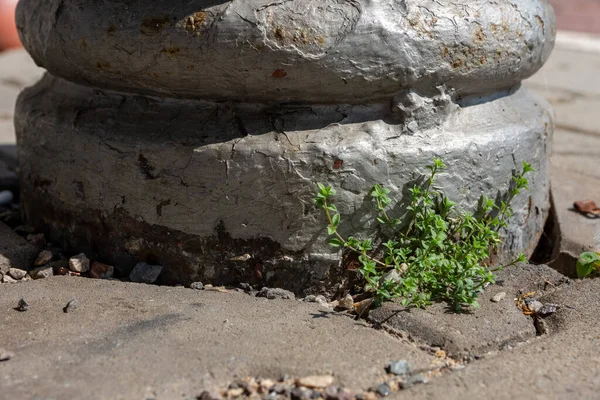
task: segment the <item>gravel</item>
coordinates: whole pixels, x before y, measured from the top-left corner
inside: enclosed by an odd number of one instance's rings
[[[74,299],[70,301],[69,301],[63,309],[64,312],[66,313],[70,313],[74,311],[78,308],[79,304],[78,300]]]
[[[18,303],[17,307],[16,308],[17,311],[24,312],[28,310],[29,309],[29,305],[27,301],[23,298],[21,298]]]
[[[69,259],[69,270],[76,272],[83,273],[88,271],[90,267],[90,261],[84,253],[74,256]]]
[[[160,265],[151,265],[144,262],[140,262],[134,267],[129,276],[129,277],[132,282],[141,283],[151,284],[155,282],[158,278],[164,267]]]
[[[375,389],[376,393],[383,397],[390,395],[392,392],[391,388],[390,387],[387,383],[381,383],[383,384],[379,384]]]
[[[298,379],[296,383],[300,386],[304,386],[310,388],[325,388],[332,385],[334,382],[334,377],[330,375],[318,375],[313,376],[309,376]]]
[[[404,360],[397,360],[399,361],[394,361],[389,364],[386,368],[387,372],[398,376],[402,376],[407,374],[411,372],[411,369],[409,364],[408,361]]]
[[[13,353],[6,350],[2,348],[0,348],[0,362],[10,360],[14,355]]]
[[[52,266],[43,266],[45,267],[40,267],[33,270],[29,272],[29,275],[34,279],[43,279],[51,277],[54,275]]]
[[[15,268],[10,268],[8,272],[9,275],[13,278],[17,280],[21,280],[22,279],[26,276],[27,272],[27,271],[21,269]]]
[[[98,262],[94,262],[91,266],[90,271],[90,277],[98,279],[105,279],[112,278],[114,274],[114,267],[109,265]]]
[[[279,288],[270,288],[264,287],[255,295],[258,297],[264,297],[268,299],[290,299],[294,300],[296,296],[292,292]]]
[[[493,302],[499,302],[506,297],[506,292],[500,292],[496,294],[491,298],[492,303]]]

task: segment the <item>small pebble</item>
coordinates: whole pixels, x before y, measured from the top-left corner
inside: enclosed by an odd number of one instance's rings
[[[268,299],[290,299],[294,300],[296,296],[292,292],[279,288],[271,288],[263,287],[256,296],[259,297],[265,297]]]
[[[223,398],[218,392],[214,391],[204,391],[196,398],[199,400],[222,400]]]
[[[45,250],[41,252],[40,252],[34,263],[34,266],[42,266],[48,263],[52,260],[53,256],[53,253],[49,250]]]
[[[26,276],[27,272],[25,270],[14,268],[10,268],[8,272],[9,275],[13,278],[17,280],[21,280],[22,279]]]
[[[79,304],[78,300],[74,299],[70,301],[69,301],[65,307],[64,306],[63,310],[65,313],[69,313],[74,311],[78,308]]]
[[[158,278],[164,267],[160,265],[151,265],[144,262],[140,262],[134,267],[129,276],[129,277],[132,282],[141,283],[151,284],[155,282]]]
[[[307,387],[312,389],[317,388],[325,388],[332,385],[334,382],[334,377],[330,375],[321,375],[319,376],[309,376],[301,378],[296,381],[297,385]]]
[[[338,388],[334,386],[330,386],[326,388],[325,389],[323,393],[324,398],[328,400],[338,400],[339,396],[338,395]],[[320,392],[316,392],[318,396],[317,398],[321,396]]]
[[[114,273],[114,267],[109,265],[98,262],[93,262],[90,268],[90,277],[97,279],[105,279],[112,278]]]
[[[386,383],[382,383],[376,387],[376,391],[380,396],[385,397],[391,394],[391,390],[390,386]]]
[[[422,374],[416,374],[411,376],[404,382],[403,383],[401,388],[406,389],[413,386],[417,384],[421,384],[426,383],[428,382],[427,378]]]
[[[263,390],[264,391],[270,391],[271,389],[275,384],[276,383],[272,380],[268,379],[261,379],[260,382],[260,386]]]
[[[29,275],[34,279],[43,279],[48,278],[54,276],[53,267],[51,266],[46,266],[44,267],[40,267],[33,270],[29,272]]]
[[[556,313],[559,308],[559,306],[554,304],[545,304],[537,311],[537,315],[541,316],[542,317],[546,317],[555,313]]]
[[[86,272],[89,270],[90,265],[90,261],[84,253],[82,253],[75,256],[74,256],[69,259],[69,269],[72,271],[81,273]]]
[[[272,388],[272,392],[274,392],[274,393],[286,396],[289,395],[290,389],[285,385],[279,383],[279,384],[274,385]]]
[[[0,362],[10,360],[14,355],[13,353],[6,350],[2,348],[0,348]]]
[[[367,392],[363,394],[364,400],[375,400],[377,399],[377,395],[373,392]]]
[[[204,290],[204,286],[202,282],[193,282],[190,286],[191,289],[198,290]]]
[[[23,298],[21,298],[18,303],[17,307],[17,311],[24,312],[28,310],[29,309],[29,305],[27,301]]]
[[[227,393],[228,398],[229,397],[234,398],[241,396],[244,392],[244,389],[242,388],[237,388],[233,389],[229,389]]]
[[[352,296],[348,294],[339,302],[338,307],[347,310],[352,310],[354,307],[354,302]]]
[[[526,304],[529,309],[530,310],[534,313],[538,313],[538,312],[543,306],[543,305],[540,301],[536,300],[526,300]]]
[[[305,400],[310,399],[311,394],[312,392],[307,390],[303,388],[294,388],[291,393],[290,396],[292,400]]]
[[[506,294],[506,292],[500,292],[496,294],[491,298],[492,303],[493,302],[497,302],[496,303],[501,301],[501,300],[505,298]]]
[[[389,364],[386,368],[387,372],[398,376],[402,376],[407,374],[410,373],[411,369],[409,364],[408,361],[404,360],[397,360],[399,361],[394,361]]]

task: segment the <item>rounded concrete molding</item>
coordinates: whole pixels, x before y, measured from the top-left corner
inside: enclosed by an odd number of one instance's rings
[[[375,231],[373,211],[367,192],[375,183],[382,183],[397,193],[403,193],[435,155],[442,157],[449,168],[438,182],[461,207],[474,206],[482,192],[492,197],[506,189],[513,171],[524,161],[531,162],[537,170],[530,178],[531,191],[517,197],[503,255],[507,258],[520,251],[533,252],[549,209],[549,174],[547,165],[552,131],[552,116],[548,105],[522,88],[458,107],[439,125],[406,134],[387,105],[266,106],[138,96],[89,88],[48,75],[36,85],[25,90],[18,99],[15,122],[19,141],[22,182],[22,206],[29,222],[53,231],[56,239],[76,249],[91,249],[123,269],[141,259],[166,266],[164,280],[175,282],[201,281],[223,283],[255,280],[260,267],[261,283],[295,290],[333,288],[328,282],[343,281],[338,254],[326,246],[325,219],[311,201],[317,182],[332,184],[338,191],[335,201],[342,215],[341,233],[366,237]]]
[[[548,58],[554,43],[555,17],[547,0],[237,0],[148,1],[20,0],[17,12],[17,23],[23,44],[37,62],[53,74],[83,84],[144,94],[231,101],[356,104],[391,100],[399,91],[410,89],[426,96],[441,87],[454,98],[476,94],[487,94],[510,87],[536,72]]]

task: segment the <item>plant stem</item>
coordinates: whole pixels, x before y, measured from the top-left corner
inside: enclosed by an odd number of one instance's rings
[[[337,231],[337,228],[333,234],[347,247],[351,250],[359,254],[363,255],[372,261],[384,267],[388,268],[393,267],[386,264],[366,254],[366,252],[360,250],[352,246],[348,245],[347,240],[342,237]],[[332,218],[328,208],[328,204],[325,198],[323,207],[327,220],[330,226],[334,226]]]

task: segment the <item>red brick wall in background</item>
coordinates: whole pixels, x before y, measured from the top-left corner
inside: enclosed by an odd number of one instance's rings
[[[557,16],[557,25],[559,30],[565,30],[587,32],[600,34],[600,0],[549,0],[553,6]]]

